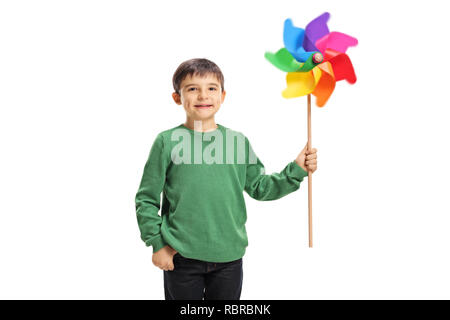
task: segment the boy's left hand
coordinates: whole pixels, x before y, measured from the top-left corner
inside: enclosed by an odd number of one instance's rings
[[[295,161],[301,167],[306,171],[312,173],[316,171],[317,169],[317,149],[314,148],[310,151],[307,150],[307,143],[301,152],[297,157]]]

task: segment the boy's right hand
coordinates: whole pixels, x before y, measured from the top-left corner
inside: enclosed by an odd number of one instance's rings
[[[169,271],[168,270],[172,271],[174,268],[173,261],[173,257],[177,252],[176,250],[167,245],[161,249],[154,253],[153,253],[152,257],[152,261],[154,265],[165,271]]]

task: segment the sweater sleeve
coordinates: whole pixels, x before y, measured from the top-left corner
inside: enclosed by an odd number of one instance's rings
[[[249,155],[253,154],[254,161],[250,161],[252,157],[250,155],[246,170],[246,176],[245,191],[254,199],[263,201],[267,201],[279,199],[290,193],[298,190],[304,177],[309,174],[294,161],[290,162],[280,173],[274,173],[269,175],[265,174],[265,168],[263,164],[260,160],[254,153],[249,142]]]
[[[164,143],[162,135],[159,134],[152,145],[148,159],[145,165],[143,174],[138,191],[135,198],[136,211],[138,224],[141,234],[141,238],[145,243],[146,246],[152,246],[155,253],[167,244],[162,237],[160,232],[161,228],[162,218],[158,213],[160,209],[161,192],[163,191],[168,163],[164,154]]]

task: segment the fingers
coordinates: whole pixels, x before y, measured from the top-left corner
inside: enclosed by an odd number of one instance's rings
[[[317,162],[316,155],[311,155],[309,159],[311,160],[306,160],[305,163],[307,170],[308,171],[312,173],[317,170]]]
[[[308,160],[312,160],[317,158],[317,149],[313,148],[311,151],[307,151],[306,154],[306,158],[304,159]]]
[[[308,143],[307,143],[299,156],[300,158],[303,152],[304,156],[305,154],[304,162],[307,171],[312,173],[313,172],[317,170],[317,149],[315,148],[310,149],[312,150],[307,150]],[[305,149],[306,147],[306,151]]]
[[[166,271],[173,271],[174,269],[174,265],[172,264],[168,265],[167,265],[163,267],[159,267],[161,270]]]
[[[173,261],[169,261],[164,265],[155,265],[159,268],[164,271],[172,271],[174,270],[174,266]]]

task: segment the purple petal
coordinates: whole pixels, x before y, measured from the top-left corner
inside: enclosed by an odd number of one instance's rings
[[[319,51],[313,42],[311,42],[311,41],[307,35],[305,35],[303,45],[304,50],[310,52]]]
[[[323,37],[329,33],[329,28],[328,30],[327,22],[330,17],[330,13],[326,12],[321,15],[313,20],[309,23],[308,24],[305,29],[305,34],[308,39],[310,44],[307,45],[314,45],[318,39],[322,38]],[[312,48],[308,48],[304,46],[305,51],[315,51],[313,50],[309,50]]]

